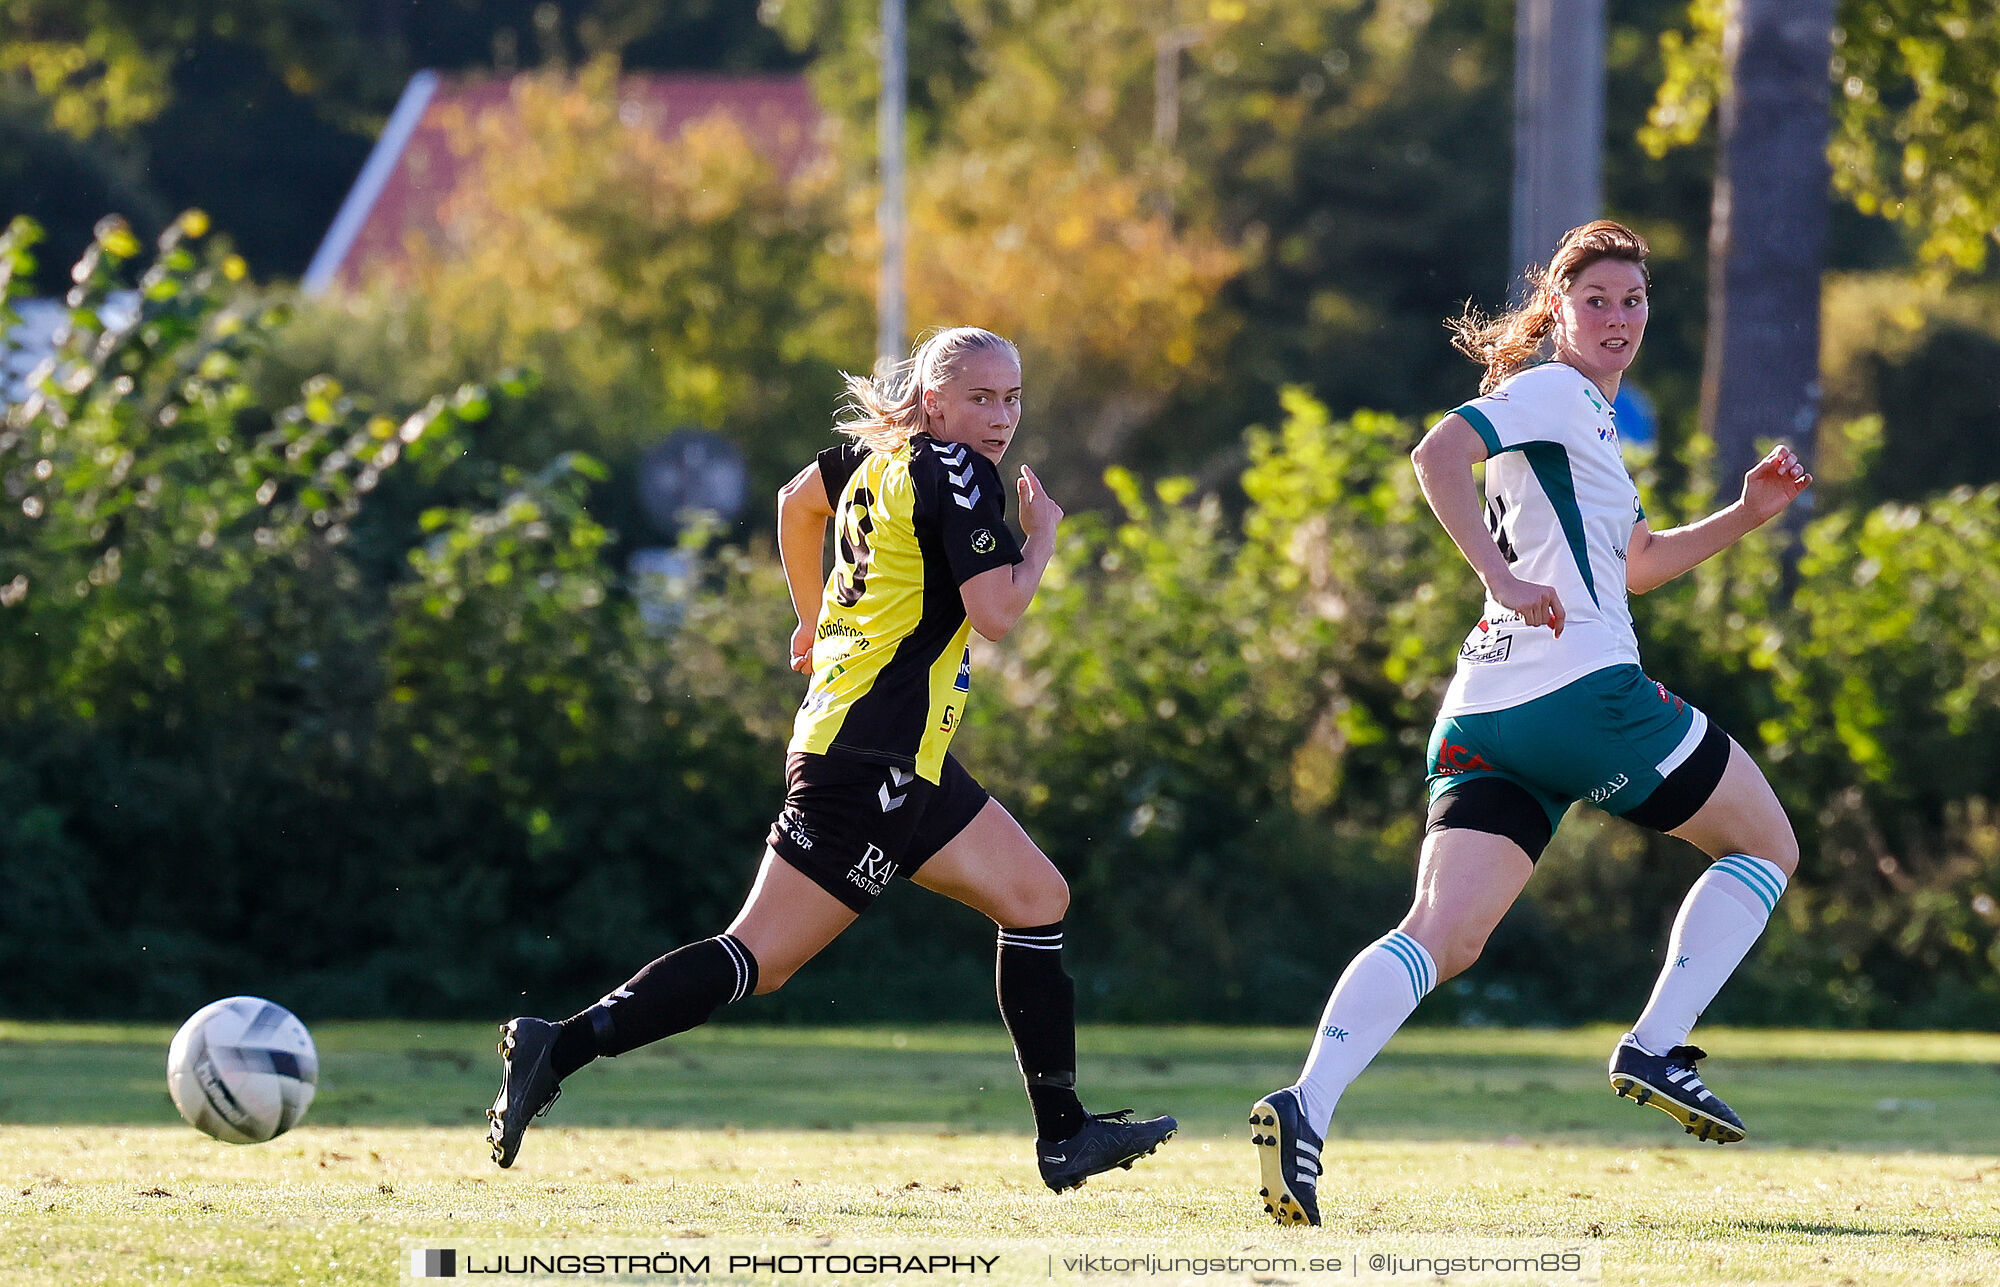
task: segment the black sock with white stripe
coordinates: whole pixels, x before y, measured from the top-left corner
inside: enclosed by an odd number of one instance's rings
[[[1085,1115],[1075,1091],[1076,1056],[1074,987],[1062,964],[1063,935],[1061,924],[999,930],[995,981],[1001,1013],[1013,1041],[1035,1117],[1038,1138],[1051,1142],[1067,1140],[1083,1127]]]
[[[687,945],[653,961],[620,987],[587,1009],[564,1021],[550,1058],[558,1080],[600,1055],[615,1056],[695,1027],[707,1021],[719,1006],[741,999],[755,989],[758,972],[756,959],[742,943],[727,934]]]

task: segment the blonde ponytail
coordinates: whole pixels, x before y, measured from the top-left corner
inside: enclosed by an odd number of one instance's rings
[[[947,381],[971,352],[1003,350],[1020,359],[1010,340],[978,327],[954,327],[935,331],[913,348],[912,355],[881,376],[868,377],[842,373],[847,397],[835,417],[835,429],[875,451],[889,455],[901,449],[925,424],[924,394]]]

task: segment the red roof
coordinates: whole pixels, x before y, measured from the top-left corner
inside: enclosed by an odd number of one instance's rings
[[[409,231],[439,227],[438,208],[448,198],[467,162],[454,148],[443,119],[460,111],[467,119],[513,110],[511,79],[473,78],[450,81],[427,71],[414,76],[308,269],[303,284],[313,294],[337,281],[348,288],[404,258],[404,238]],[[732,118],[780,171],[790,175],[819,154],[823,121],[803,76],[688,73],[628,73],[619,80],[621,120],[629,126],[645,125],[662,138],[675,138],[690,125],[720,114]]]

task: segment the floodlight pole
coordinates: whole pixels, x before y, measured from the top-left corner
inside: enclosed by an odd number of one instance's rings
[[[905,122],[907,103],[905,0],[881,0],[881,91],[878,104],[879,173],[881,188],[877,219],[881,242],[878,288],[877,372],[884,372],[904,356],[907,327],[905,284],[907,218],[905,184]]]

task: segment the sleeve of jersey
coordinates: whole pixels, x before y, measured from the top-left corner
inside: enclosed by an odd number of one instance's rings
[[[1503,390],[1473,400],[1455,409],[1455,413],[1471,425],[1486,447],[1489,457],[1519,448],[1523,443],[1536,437],[1532,420],[1520,403],[1520,399]]]
[[[1005,488],[995,465],[984,457],[967,451],[963,467],[946,466],[938,471],[939,481],[934,499],[945,556],[957,585],[994,568],[1018,563],[1023,556],[1005,520]]]
[[[828,448],[818,452],[816,458],[829,503],[837,507],[847,483],[860,465],[869,449],[858,442],[849,442]]]

